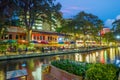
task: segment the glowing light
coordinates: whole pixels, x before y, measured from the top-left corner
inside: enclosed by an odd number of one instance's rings
[[[120,36],[118,35],[115,37],[118,39],[120,39]]]

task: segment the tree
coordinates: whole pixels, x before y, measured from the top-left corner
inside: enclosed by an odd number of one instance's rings
[[[120,36],[120,19],[116,20],[111,24],[113,25],[112,29],[115,37]],[[116,41],[119,41],[119,39],[116,39]]]
[[[116,20],[111,24],[113,25],[112,30],[115,31],[120,31],[120,19]]]
[[[6,28],[9,26],[10,22],[10,18],[12,17],[13,13],[16,8],[16,5],[14,0],[0,0],[0,37],[3,35],[4,31],[8,30]]]
[[[106,43],[109,45],[110,42],[115,42],[116,39],[115,38],[113,32],[109,32],[105,34],[104,33],[103,37]]]
[[[85,37],[86,35],[90,35],[94,37],[95,39],[97,35],[98,37],[98,33],[100,32],[101,27],[103,24],[103,22],[96,16],[92,14],[90,14],[83,12],[78,13],[74,18],[75,24],[76,27],[77,25],[78,29],[76,30],[79,30],[79,33],[84,35],[84,36],[84,40],[83,40],[85,44],[85,40],[88,39]]]
[[[35,24],[37,19],[41,18],[42,22],[45,18],[46,20],[46,17],[50,17],[48,16],[55,12],[58,12],[60,9],[60,4],[55,4],[55,2],[54,4],[55,0],[16,0],[16,2],[18,5],[18,12],[17,10],[18,14],[18,15],[23,22],[24,20],[24,24],[26,28],[28,33],[27,32],[28,36],[28,41],[32,40],[31,39],[31,34],[33,25]]]

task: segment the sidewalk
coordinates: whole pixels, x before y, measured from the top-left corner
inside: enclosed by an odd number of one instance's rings
[[[46,74],[43,76],[43,80],[58,80],[50,74],[48,74],[50,73]]]
[[[80,50],[80,49],[66,50],[55,51],[53,52],[54,51],[48,52],[43,52],[45,53],[37,52],[33,51],[35,52],[22,52],[21,54],[17,52],[16,53],[14,52],[6,52],[6,54],[0,54],[0,62],[1,60],[5,60],[18,59],[26,58],[35,57],[40,57],[44,56],[57,55],[67,54],[76,53],[83,53],[93,51],[104,49],[107,49],[105,48],[91,48],[93,49]]]

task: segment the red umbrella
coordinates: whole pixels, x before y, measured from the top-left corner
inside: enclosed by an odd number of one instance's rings
[[[39,42],[42,44],[48,44],[48,41],[43,40]]]

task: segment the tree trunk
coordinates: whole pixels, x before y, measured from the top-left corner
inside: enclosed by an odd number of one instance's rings
[[[27,39],[29,43],[32,39],[32,29],[28,29],[27,34]]]
[[[76,33],[74,33],[74,48],[76,48]]]

